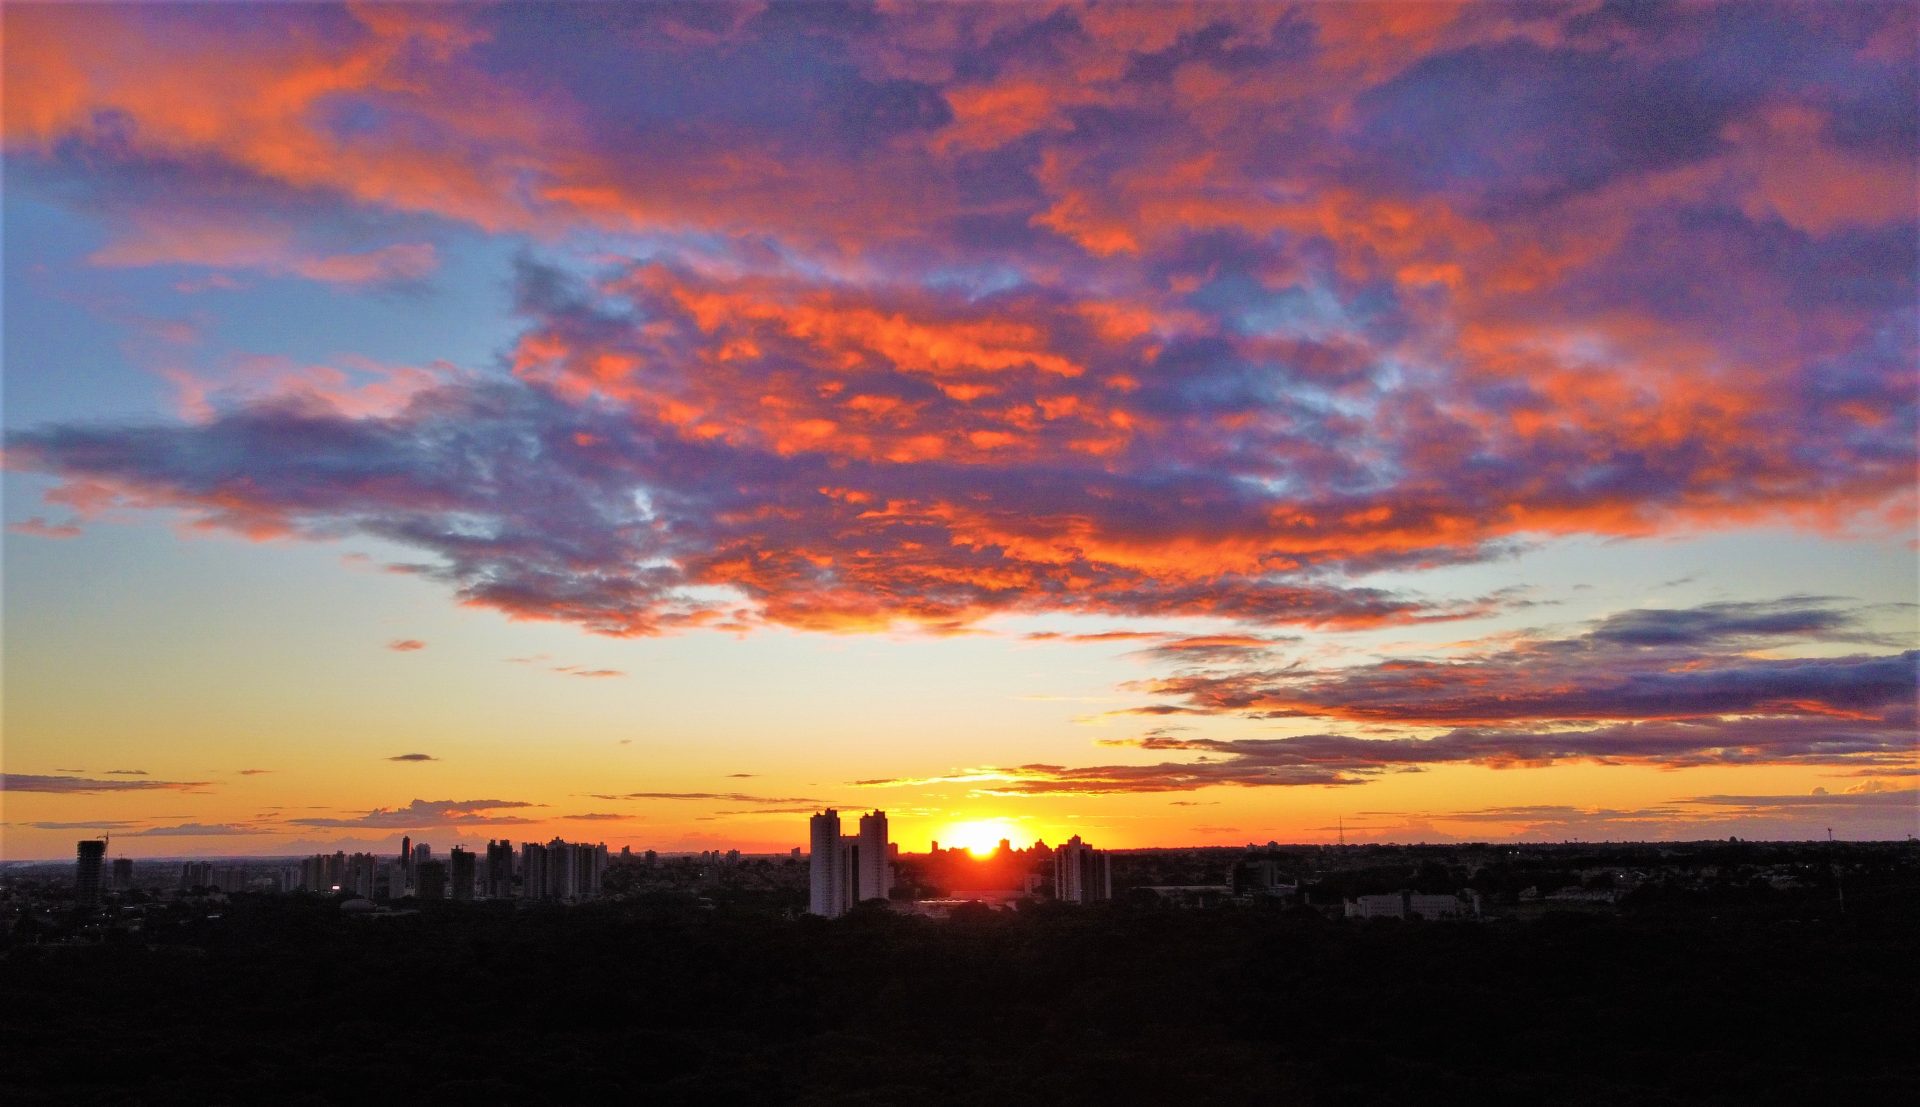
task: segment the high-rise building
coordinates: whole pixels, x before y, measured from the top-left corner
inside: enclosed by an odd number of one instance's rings
[[[389,900],[399,900],[405,898],[409,893],[408,880],[406,867],[401,861],[389,861],[384,866],[386,881],[386,895]]]
[[[861,817],[858,836],[841,836],[838,811],[829,809],[810,818],[810,888],[809,913],[832,918],[844,914],[852,905],[868,899],[885,898],[891,889],[892,876],[886,814],[877,810]]]
[[[523,843],[521,850],[521,898],[539,900],[547,897],[547,865],[546,848],[536,843]]]
[[[475,854],[455,846],[449,853],[450,898],[459,902],[469,902],[473,899],[476,876],[476,859]]]
[[[212,884],[212,865],[207,862],[190,862],[183,863],[180,884],[182,890],[208,886]]]
[[[112,887],[118,890],[127,890],[133,888],[133,861],[128,858],[116,858],[112,863]]]
[[[519,896],[524,899],[568,902],[597,897],[601,893],[610,855],[605,844],[569,843],[557,837],[546,844],[525,843],[521,846]],[[491,845],[488,857],[502,856],[502,883],[498,886],[500,895],[511,895],[510,874],[511,855],[506,841],[497,844],[502,853],[497,855]]]
[[[844,914],[847,908],[839,816],[836,810],[830,808],[811,817],[809,822],[810,876],[809,913],[830,918]]]
[[[355,853],[348,860],[345,877],[339,882],[342,889],[357,897],[373,899],[380,860],[377,856],[367,853]]]
[[[1077,835],[1055,850],[1054,861],[1055,896],[1062,902],[1087,903],[1112,899],[1110,857],[1107,851],[1095,849],[1084,843]]]
[[[446,863],[420,859],[414,866],[415,897],[424,901],[437,901],[446,899],[448,878]]]
[[[410,836],[403,836],[399,856],[399,862],[403,870],[409,875],[411,874],[412,858],[412,846]]]
[[[75,892],[76,901],[82,905],[89,906],[97,904],[100,898],[102,866],[107,844],[105,840],[80,840],[77,845]]]
[[[324,855],[317,854],[306,858],[300,863],[299,886],[303,890],[323,893],[329,891],[332,882],[329,876],[329,859]]]
[[[577,853],[563,840],[557,837],[546,844],[547,866],[547,889],[545,898],[564,902],[573,898],[577,867]]]
[[[856,902],[877,898],[885,899],[889,894],[893,883],[890,855],[887,817],[884,811],[877,809],[859,818],[858,866],[855,894]]]
[[[577,848],[580,852],[580,861],[574,865],[574,895],[583,900],[592,900],[601,894],[601,887],[607,878],[607,842],[596,842],[590,846],[583,841]]]
[[[412,846],[411,861],[416,870],[420,864],[431,860],[431,847],[427,843],[423,843]]]
[[[490,840],[487,847],[486,860],[485,893],[489,899],[503,899],[512,897],[513,888],[512,881],[514,862],[514,850],[511,842],[504,838],[496,842]]]

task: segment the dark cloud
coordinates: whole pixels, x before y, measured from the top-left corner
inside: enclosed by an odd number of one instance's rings
[[[427,762],[440,760],[435,756],[423,753],[408,753],[387,757],[386,760],[394,762]]]
[[[138,776],[143,776],[150,775],[146,770],[128,769],[113,769],[105,771],[107,775]]]
[[[825,806],[830,806],[827,802],[803,797],[774,797],[756,796],[738,793],[692,792],[634,792],[622,794],[593,794],[592,798],[611,800],[666,800],[719,801],[733,803],[776,805],[810,804],[815,810]]]
[[[428,801],[415,799],[409,805],[392,809],[379,808],[357,817],[305,817],[288,820],[291,824],[315,827],[349,827],[403,829],[471,825],[519,825],[539,821],[518,816],[494,814],[501,811],[534,807],[530,802],[489,799]]]
[[[0,777],[0,791],[86,794],[121,791],[163,790],[188,792],[202,790],[210,786],[210,781],[186,782],[151,780],[107,780],[8,773]]]
[[[1810,724],[1826,725],[1838,719],[1896,725],[1911,715],[1917,653],[1815,657],[1754,657],[1754,647],[1881,640],[1861,631],[1861,613],[1831,601],[1791,598],[1769,603],[1725,603],[1681,610],[1639,609],[1612,614],[1571,637],[1522,636],[1452,659],[1403,658],[1333,669],[1294,666],[1187,672],[1141,683],[1141,689],[1182,702],[1125,709],[1124,714],[1217,713],[1267,718],[1316,717],[1367,723],[1433,726],[1531,726],[1591,721],[1714,719],[1727,716],[1802,717]]]
[[[1920,789],[1907,788],[1831,794],[1738,796],[1732,795],[1713,795],[1694,797],[1687,802],[1718,807],[1737,807],[1749,812],[1783,809],[1814,809],[1887,808],[1903,811],[1910,815],[1920,814]]]
[[[1477,724],[1502,725],[1540,721],[1612,719],[1685,719],[1737,714],[1769,715],[1897,711],[1913,694],[1917,652],[1875,657],[1718,660],[1685,667],[1674,663],[1649,666],[1545,658],[1528,654],[1463,662],[1394,661],[1350,670],[1299,672],[1261,670],[1223,675],[1189,674],[1144,683],[1148,691],[1187,698],[1186,710],[1267,718],[1314,717],[1414,725]],[[1127,711],[1134,714],[1167,714],[1161,705]]]
[[[810,804],[805,806],[783,807],[767,807],[739,810],[716,810],[712,812],[713,816],[720,817],[816,814],[826,805]]]
[[[273,831],[239,824],[203,824],[190,822],[171,826],[158,826],[131,832],[127,836],[169,836],[192,837],[260,835]]]
[[[1589,634],[1594,641],[1639,646],[1721,648],[1747,641],[1804,639],[1820,641],[1881,640],[1861,631],[1859,613],[1836,605],[1841,602],[1828,597],[1788,597],[1770,602],[1722,602],[1686,609],[1636,609],[1617,613],[1600,620]]]
[[[1362,812],[1373,819],[1365,824],[1347,823],[1349,833],[1363,825],[1374,838],[1456,838],[1441,827],[1471,827],[1466,836],[1482,838],[1492,829],[1499,838],[1537,841],[1594,840],[1695,840],[1732,834],[1787,839],[1824,838],[1830,830],[1855,838],[1890,839],[1908,834],[1914,810],[1920,807],[1920,793],[1908,788],[1837,795],[1694,796],[1641,808],[1584,807],[1569,805],[1519,805],[1446,812]]]
[[[1890,721],[1851,721],[1820,716],[1639,722],[1555,731],[1514,728],[1458,728],[1431,738],[1369,738],[1338,734],[1315,734],[1281,738],[1213,739],[1156,736],[1104,744],[1201,755],[1186,761],[1068,767],[1049,763],[976,769],[946,777],[857,781],[866,787],[966,783],[982,793],[1005,795],[1143,793],[1191,791],[1214,786],[1275,787],[1359,784],[1384,774],[1463,764],[1522,769],[1571,762],[1647,765],[1673,769],[1714,765],[1771,765],[1844,766],[1898,774],[1914,760],[1912,715],[1905,711]]]

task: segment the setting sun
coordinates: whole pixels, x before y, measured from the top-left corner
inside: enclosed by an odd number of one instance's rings
[[[938,840],[945,845],[963,847],[978,858],[991,855],[1002,840],[1013,840],[1019,836],[1019,831],[1011,821],[1002,819],[988,819],[951,824]]]

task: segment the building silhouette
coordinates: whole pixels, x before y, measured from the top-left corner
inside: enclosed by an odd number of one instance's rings
[[[473,853],[455,846],[449,853],[450,898],[459,902],[472,902],[476,878],[476,857]]]
[[[439,901],[446,899],[448,879],[447,865],[442,862],[423,860],[416,862],[414,869],[415,897],[421,900]]]
[[[891,870],[886,813],[877,810],[862,817],[858,837],[842,837],[839,813],[832,808],[809,818],[809,913],[830,918],[845,914],[852,905],[866,899],[887,897],[891,884]]]
[[[382,859],[370,853],[355,853],[349,857],[344,879],[340,882],[342,889],[357,897],[371,900],[375,893],[376,883]]]
[[[486,857],[485,896],[490,899],[502,899],[511,898],[513,891],[514,849],[510,840],[502,839],[497,842],[489,840]]]
[[[112,864],[112,887],[118,890],[130,890],[133,886],[133,863],[130,858],[115,858]]]
[[[1396,893],[1358,896],[1354,899],[1344,901],[1344,915],[1349,918],[1377,919],[1382,918],[1404,919],[1414,917],[1432,920],[1462,917],[1472,912],[1472,906],[1458,896],[1422,894],[1403,890]]]
[[[878,809],[860,817],[857,853],[858,866],[854,892],[855,902],[888,896],[893,884],[887,815]]]
[[[535,843],[523,843],[520,854],[522,879],[520,895],[524,899],[538,900],[547,898],[547,868],[546,847]]]
[[[1083,903],[1110,900],[1112,896],[1110,856],[1107,851],[1094,849],[1076,836],[1054,850],[1054,881],[1056,898],[1062,902]]]
[[[594,898],[600,895],[608,862],[608,848],[603,844],[569,843],[556,837],[547,844],[524,843],[521,848],[521,898],[565,902]]]
[[[100,899],[102,868],[107,844],[105,840],[82,840],[77,843],[75,890],[76,901],[83,906],[97,905]]]

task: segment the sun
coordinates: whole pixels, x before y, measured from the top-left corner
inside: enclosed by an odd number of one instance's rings
[[[985,857],[992,854],[1002,840],[1013,840],[1019,832],[1012,822],[1004,819],[987,819],[950,824],[939,839],[944,845],[964,847],[976,857]]]

